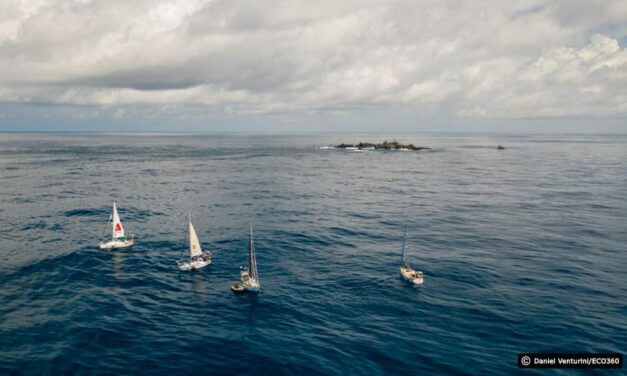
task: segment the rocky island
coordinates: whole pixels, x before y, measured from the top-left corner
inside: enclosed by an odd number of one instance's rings
[[[343,143],[336,146],[336,148],[347,149],[356,149],[361,150],[365,149],[382,150],[406,150],[415,151],[431,149],[427,147],[417,146],[411,143],[407,144],[401,143],[395,140],[393,141],[387,141],[387,140],[382,143],[377,144],[373,143],[361,142],[357,144],[345,144]]]

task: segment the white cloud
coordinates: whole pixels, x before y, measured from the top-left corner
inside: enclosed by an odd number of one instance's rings
[[[334,1],[274,0],[261,3],[240,0],[144,1],[29,1],[11,0],[0,3],[0,102],[92,106],[198,106],[205,107],[208,114],[235,114],[325,111],[386,107],[430,112],[435,109],[443,114],[463,117],[626,116],[627,52],[618,41],[627,34],[627,1],[532,1],[494,2],[410,0],[380,1]],[[119,118],[129,113],[122,109],[112,115]]]
[[[122,109],[117,109],[113,115],[113,118],[117,119],[121,119],[125,116],[126,112],[126,110]]]

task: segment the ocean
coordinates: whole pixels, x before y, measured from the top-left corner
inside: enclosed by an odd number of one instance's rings
[[[517,368],[518,352],[627,352],[627,135],[388,134],[246,135],[177,134],[58,134],[0,133],[0,373],[5,375],[80,374],[372,375],[461,374],[547,374]],[[258,295],[235,295],[229,289],[246,260],[248,222],[254,226],[261,291]],[[191,213],[202,246],[213,253],[213,265],[193,273],[178,272],[176,262],[186,251],[187,211]],[[136,234],[135,247],[111,252],[98,250],[98,243],[111,232],[106,223],[115,200],[125,229]],[[339,150],[320,146],[396,139],[432,148],[421,152]],[[413,266],[425,274],[425,285],[415,288],[399,278],[398,267],[406,216],[408,255]],[[583,374],[583,370],[553,370],[551,374]]]

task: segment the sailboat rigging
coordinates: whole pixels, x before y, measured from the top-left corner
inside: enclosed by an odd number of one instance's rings
[[[134,235],[127,237],[117,210],[116,204],[117,203],[113,202],[113,208],[112,213],[108,222],[112,223],[112,235],[111,240],[102,242],[99,244],[100,249],[107,250],[129,247],[134,244]]]
[[[177,263],[178,269],[182,271],[190,271],[202,268],[211,264],[211,259],[212,255],[210,251],[203,252],[196,232],[191,220],[191,211],[188,216],[188,225],[189,247],[189,258],[186,260],[179,260]]]
[[[403,240],[402,244],[401,261],[399,271],[402,278],[416,285],[421,285],[424,281],[424,277],[422,272],[414,270],[410,265],[408,260],[405,255],[406,245],[407,223],[407,216],[405,222]]]
[[[260,291],[260,284],[258,276],[255,247],[254,248],[253,231],[252,225],[251,223],[249,228],[248,251],[248,267],[240,272],[240,281],[233,284],[230,288],[235,292],[241,292],[245,291],[256,292]]]

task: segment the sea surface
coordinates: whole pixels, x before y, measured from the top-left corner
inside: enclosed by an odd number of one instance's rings
[[[385,134],[267,135],[127,134],[4,134],[0,134],[0,374],[62,374],[105,375],[138,374],[321,375],[548,374],[516,368],[518,352],[627,352],[627,135]],[[246,264],[247,224],[253,223],[262,291],[257,295],[234,295],[228,287],[238,279],[239,267]],[[213,253],[213,265],[190,274],[177,271],[176,262],[186,251],[187,216],[190,211],[202,245]],[[134,248],[109,252],[98,250],[98,242],[111,233],[106,224],[115,199],[126,230],[137,234]],[[319,148],[344,142],[379,141],[395,139],[433,148],[425,151],[356,151]],[[423,287],[409,286],[397,273],[406,216],[409,260],[426,275]],[[553,370],[550,374],[583,374],[583,370]]]

